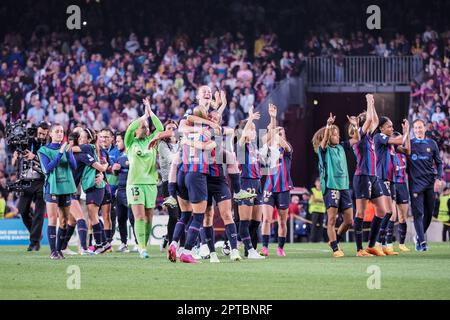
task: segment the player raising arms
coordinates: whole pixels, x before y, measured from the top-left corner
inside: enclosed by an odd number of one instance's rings
[[[399,146],[403,144],[404,140],[402,135],[393,137],[394,131],[392,121],[387,117],[380,117],[379,126],[380,133],[378,133],[374,136],[375,150],[377,157],[377,177],[379,178],[383,192],[383,196],[381,198],[388,211],[382,221],[379,232],[377,245],[379,250],[381,245],[383,252],[387,255],[398,255],[398,253],[394,251],[392,244],[393,232],[394,224],[397,218],[395,205],[396,201],[395,196],[396,196],[394,180],[395,176],[395,146]],[[403,126],[403,134],[407,136],[409,129],[409,123],[404,119]],[[388,240],[389,245],[386,245],[386,236]]]
[[[64,255],[60,252],[65,236],[66,230],[61,228],[65,223],[70,215],[71,197],[76,191],[76,187],[72,172],[76,167],[76,162],[71,150],[72,144],[66,143],[62,144],[64,137],[64,130],[62,125],[58,124],[53,124],[48,132],[51,139],[51,143],[41,147],[38,152],[42,168],[45,174],[44,196],[48,218],[48,238],[51,252],[50,259],[55,260],[64,259]],[[58,237],[56,240],[56,226],[59,213],[60,213],[60,230],[58,230]]]
[[[330,114],[326,127],[319,130],[314,136],[312,142],[315,150],[318,154],[319,160],[319,168],[321,184],[328,216],[327,232],[329,240],[329,244],[333,252],[333,256],[337,258],[345,256],[343,252],[338,245],[338,238],[342,237],[352,225],[353,215],[353,203],[351,193],[349,189],[349,178],[345,150],[346,149],[350,150],[353,145],[359,141],[357,118],[347,116],[351,126],[351,130],[356,134],[348,141],[340,142],[340,137],[339,128],[334,123],[336,117]],[[335,228],[338,212],[342,212],[344,220],[336,234]]]
[[[237,230],[231,210],[232,206],[230,188],[224,174],[224,168],[222,159],[226,150],[224,141],[216,142],[216,146],[211,151],[211,159],[209,167],[209,174],[207,178],[208,200],[208,204],[203,225],[206,241],[208,245],[210,253],[210,262],[219,262],[215,251],[213,225],[214,209],[212,205],[213,198],[218,207],[220,215],[225,225],[225,232],[231,247],[230,259],[234,261],[240,261],[241,259],[237,245]],[[220,124],[221,118],[220,113],[214,110],[209,113],[209,120],[216,124]],[[221,130],[224,136],[232,136],[235,130],[224,127]]]
[[[375,255],[378,256],[385,256],[382,250],[375,246],[381,222],[386,213],[385,204],[383,197],[383,190],[380,182],[377,176],[376,157],[374,141],[373,135],[379,123],[378,116],[375,109],[374,97],[370,94],[366,94],[367,106],[367,111],[359,115],[358,118],[360,141],[356,144],[353,147],[357,162],[355,174],[353,180],[353,185],[356,201],[356,215],[354,220],[355,238],[357,249],[357,256],[362,257]],[[373,202],[376,210],[375,215],[370,227],[369,242],[367,249],[363,250],[362,241],[362,233],[364,213],[366,209],[369,200]]]
[[[257,134],[254,120],[258,120],[260,116],[259,112],[254,113],[252,106],[249,111],[249,115],[241,136],[238,142],[239,148],[244,148],[243,154],[244,158],[241,167],[242,171],[241,176],[241,184],[243,189],[249,192],[257,194],[256,198],[239,201],[239,216],[240,218],[239,233],[249,259],[264,259],[264,256],[262,256],[255,250],[251,235],[257,231],[262,217],[262,201],[263,196],[261,184],[261,171],[258,148],[257,147]]]
[[[397,147],[395,155],[395,181],[396,203],[396,209],[399,221],[399,250],[402,252],[408,252],[411,250],[405,246],[405,242],[407,231],[407,225],[406,221],[409,208],[409,193],[407,184],[408,178],[406,170],[407,168],[407,155],[410,151],[411,147],[411,142],[408,131],[404,145]],[[395,132],[393,136],[400,136],[401,133]]]
[[[264,147],[262,153],[263,159],[267,159],[266,162],[268,168],[268,172],[264,187],[263,226],[262,225],[263,245],[260,255],[269,256],[268,246],[269,244],[271,218],[275,207],[278,211],[278,243],[277,256],[286,256],[284,248],[287,232],[287,219],[288,209],[290,202],[290,191],[292,184],[290,173],[292,157],[292,146],[287,142],[284,129],[276,126],[277,109],[275,105],[269,103],[269,113],[271,120],[269,125],[267,134],[263,139]]]
[[[129,162],[129,170],[127,180],[127,195],[128,205],[130,205],[135,219],[135,231],[139,245],[141,258],[148,258],[147,243],[150,237],[152,217],[157,195],[157,188],[158,176],[156,168],[156,148],[149,148],[149,144],[156,135],[164,130],[163,125],[156,115],[152,112],[149,99],[147,98],[143,100],[145,111],[144,115],[131,123],[126,131],[124,142]],[[154,132],[150,133],[148,119],[150,118],[155,128]]]

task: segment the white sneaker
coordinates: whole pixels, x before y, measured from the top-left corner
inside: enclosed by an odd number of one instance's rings
[[[139,252],[139,247],[136,243],[131,251],[132,252]]]
[[[125,253],[129,253],[131,251],[128,248],[127,244],[121,243],[117,250],[119,252]]]
[[[220,263],[220,260],[219,260],[216,252],[211,252],[209,256],[210,256],[210,263]]]
[[[230,260],[234,261],[238,261],[242,260],[242,259],[238,250],[236,249],[232,249],[230,255]]]
[[[248,259],[254,259],[256,260],[265,259],[265,257],[260,255],[254,248],[253,248],[248,251]]]
[[[69,248],[64,249],[66,250],[62,250],[62,253],[65,255],[70,255],[68,256],[73,255],[78,255],[78,253],[73,251]]]
[[[200,246],[199,255],[203,258],[201,259],[206,259],[210,258],[210,252],[209,248],[207,244],[204,244]]]
[[[194,247],[191,251],[192,251],[192,258],[193,256],[195,260],[201,260],[202,258],[199,254],[199,249],[198,247]]]
[[[79,252],[80,255],[85,256],[91,256],[96,254],[95,252],[89,249],[84,250],[84,249],[81,248]]]

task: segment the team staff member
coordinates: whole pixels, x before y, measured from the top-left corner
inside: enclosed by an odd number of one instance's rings
[[[73,144],[66,143],[62,144],[64,137],[64,128],[58,124],[54,124],[50,130],[51,143],[40,148],[38,152],[42,167],[46,176],[44,188],[44,198],[46,202],[46,206],[48,218],[48,238],[51,252],[50,259],[55,260],[64,259],[61,249],[65,236],[66,229],[64,227],[70,213],[71,199],[73,194],[77,192],[72,170],[76,170],[76,162],[71,148]],[[60,220],[60,225],[57,238],[56,229],[58,215]]]
[[[450,190],[449,188],[445,188],[440,198],[440,204],[439,211],[438,220],[443,223],[443,232],[442,236],[443,242],[447,242],[447,232],[449,237],[448,239],[450,240],[450,229],[449,225],[450,221]]]
[[[128,176],[129,166],[128,158],[125,152],[124,139],[125,132],[116,135],[116,139],[117,149],[121,152],[112,168],[114,173],[118,177],[117,188],[115,197],[116,201],[115,209],[118,222],[121,244],[118,249],[119,252],[129,252],[127,241],[128,240],[127,221],[129,219],[133,231],[136,244],[137,244],[136,235],[134,229],[134,217],[128,205],[126,193],[126,185]],[[137,245],[135,247],[137,250]]]
[[[416,251],[428,251],[428,246],[425,237],[426,232],[431,223],[435,204],[435,193],[439,192],[443,171],[443,167],[439,152],[439,148],[434,140],[427,139],[425,135],[426,131],[425,124],[423,120],[418,119],[413,122],[413,130],[415,138],[411,140],[411,149],[408,158],[409,179],[411,200],[411,206],[414,219],[414,225],[416,232]]]
[[[309,210],[311,213],[311,218],[312,222],[311,229],[311,242],[322,242],[322,232],[325,209],[325,206],[319,177],[315,181],[315,187],[311,188],[312,195],[309,201]]]
[[[127,180],[127,199],[128,203],[131,207],[135,220],[135,228],[137,239],[139,243],[140,253],[140,258],[148,258],[147,243],[150,237],[152,217],[157,195],[157,190],[158,174],[156,168],[156,148],[149,148],[149,144],[157,134],[164,131],[163,125],[156,115],[152,111],[150,105],[150,100],[147,98],[143,100],[145,108],[145,112],[143,116],[135,120],[129,125],[124,138],[124,142],[129,162],[129,170]],[[150,133],[148,119],[150,118],[155,128],[154,132]]]

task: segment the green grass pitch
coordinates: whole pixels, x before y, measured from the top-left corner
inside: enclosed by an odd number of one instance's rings
[[[281,258],[276,256],[276,246],[271,244],[271,256],[263,261],[251,261],[231,262],[228,258],[220,254],[221,264],[211,264],[206,259],[199,265],[174,264],[165,259],[165,253],[160,253],[158,247],[153,246],[150,250],[151,259],[141,260],[136,253],[109,253],[105,255],[88,257],[84,256],[69,257],[61,261],[50,261],[47,247],[38,252],[27,253],[24,247],[0,247],[0,299],[173,299],[177,300],[200,299],[260,299],[264,300],[281,299],[293,300],[316,299],[450,299],[450,244],[431,244],[429,252],[418,253],[413,251],[392,257],[378,257],[360,258],[354,257],[354,244],[350,243],[342,246],[347,256],[339,259],[332,258],[326,244],[295,244],[286,246],[287,257]],[[67,289],[68,269],[72,264],[80,268],[80,289],[71,290]],[[371,265],[379,266],[381,289],[368,289],[367,284],[370,274],[366,272]]]

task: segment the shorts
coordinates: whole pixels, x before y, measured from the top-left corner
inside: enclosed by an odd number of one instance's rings
[[[57,207],[69,207],[71,204],[72,196],[71,194],[61,195],[48,194],[44,194],[44,198],[45,202],[54,203],[55,203],[59,206]]]
[[[182,199],[186,201],[189,201],[189,195],[187,187],[186,189],[185,179],[186,173],[182,172],[184,171],[179,170],[177,174],[177,195]]]
[[[216,204],[217,204],[223,201],[232,199],[231,198],[231,194],[230,189],[224,176],[216,177],[208,176],[207,179],[208,201],[208,206],[211,206],[213,201],[212,200],[214,199]]]
[[[73,194],[71,197],[72,200],[80,201],[80,199],[81,195],[79,194]]]
[[[261,205],[263,204],[263,196],[261,184],[261,180],[259,179],[252,179],[242,178],[241,181],[241,189],[248,191],[246,192],[256,193],[257,197],[252,199],[248,199],[242,200],[239,201],[239,205],[244,205],[248,206]]]
[[[203,201],[208,201],[207,175],[202,173],[196,172],[189,172],[185,174],[185,185],[188,191],[189,201],[194,204],[199,203]]]
[[[94,204],[99,207],[102,205],[104,197],[105,197],[105,188],[98,188],[94,187],[89,189],[86,191],[86,205]]]
[[[157,185],[151,185],[143,184],[141,185],[127,185],[126,189],[128,205],[144,205],[145,209],[151,209],[156,207],[157,189]]]
[[[365,199],[370,200],[378,198],[384,195],[380,180],[375,176],[369,176],[363,175],[359,176],[355,175],[353,179],[353,188],[355,195],[355,199]]]
[[[390,189],[390,182],[388,181],[384,181],[380,180],[380,184],[383,195],[384,196],[389,197],[391,196]]]
[[[397,204],[408,204],[409,202],[409,192],[408,187],[406,183],[397,183],[395,184],[396,200]]]
[[[111,204],[112,202],[112,194],[110,189],[109,188],[105,188],[105,193],[103,199],[103,201],[101,205]]]
[[[288,209],[290,202],[290,191],[280,192],[279,193],[264,191],[264,196],[263,203],[264,205],[268,205],[272,207],[276,207],[279,210],[283,210]]]
[[[326,208],[326,209],[333,208],[337,208],[338,212],[342,213],[344,211],[349,208],[353,208],[353,204],[351,192],[350,190],[340,190],[326,189],[324,196],[324,200]]]
[[[127,198],[126,188],[118,188],[116,194],[116,204],[118,205],[122,205],[128,207],[128,203]]]

